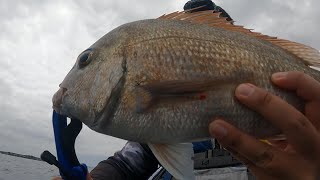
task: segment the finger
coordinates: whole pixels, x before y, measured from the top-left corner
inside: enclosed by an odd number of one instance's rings
[[[317,107],[320,107],[320,83],[308,75],[305,74],[301,72],[282,72],[278,73],[274,73],[272,77],[272,81],[277,85],[283,88],[296,91],[298,95],[306,100],[311,101],[313,102],[308,102],[306,106],[305,113],[308,118],[319,131],[320,127],[320,112]]]
[[[223,147],[227,147],[228,149],[232,149],[234,154],[236,152],[245,158],[241,160],[247,165],[252,166],[251,164],[258,167],[265,169],[273,169],[277,167],[280,167],[279,162],[280,164],[284,161],[281,159],[279,159],[279,155],[285,158],[285,154],[282,152],[276,152],[274,148],[271,146],[261,142],[258,140],[242,132],[231,125],[223,121],[219,120],[216,120],[212,123],[211,123],[209,128],[210,132],[219,142]],[[247,159],[249,161],[244,161]]]
[[[308,75],[301,72],[279,72],[281,73],[276,73],[272,75],[272,81],[277,85],[280,87],[296,91],[297,95],[305,99],[306,100],[312,101],[316,100],[320,100],[320,83]]]
[[[272,140],[268,140],[272,145],[273,146],[283,150],[288,146],[288,144],[287,140],[274,140],[270,139]]]
[[[259,177],[259,180],[262,180],[267,179],[265,180],[273,179],[273,177],[269,175],[268,174],[265,170],[261,168],[256,166],[250,161],[240,154],[238,153],[234,150],[228,147],[224,148],[229,151],[232,155],[234,157],[243,163],[250,171],[255,177]]]
[[[251,84],[243,84],[238,86],[235,93],[240,102],[244,104],[250,108],[258,112],[262,115],[268,120],[276,127],[280,129],[286,136],[290,144],[298,151],[308,157],[315,157],[316,153],[320,151],[319,136],[315,128],[311,123],[302,113],[298,111],[293,107],[278,97],[271,94],[266,91]]]
[[[288,179],[289,174],[297,171],[297,167],[303,167],[303,165],[300,166],[300,161],[294,158],[296,156],[289,156],[286,152],[277,150],[271,146],[256,139],[239,130],[233,126],[221,120],[215,120],[210,124],[209,129],[211,135],[217,139],[221,145],[229,150],[241,161],[249,167],[251,171],[255,172],[255,175],[260,174],[260,177],[267,177],[269,176],[280,177],[280,179]]]
[[[231,153],[233,157],[237,159],[243,163],[243,164],[249,168],[250,167],[255,166],[254,163],[253,163],[249,160],[240,154],[236,151],[234,150],[230,147],[225,147],[225,149]]]
[[[306,116],[311,122],[315,127],[319,133],[320,131],[320,113],[319,109],[320,105],[320,101],[310,101],[312,102],[308,102],[305,106],[305,112],[304,112]]]

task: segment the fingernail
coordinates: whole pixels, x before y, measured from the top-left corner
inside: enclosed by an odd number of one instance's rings
[[[288,73],[286,72],[277,72],[279,73],[275,73],[272,75],[272,79],[277,80],[283,79],[286,78],[286,77]]]
[[[225,137],[227,134],[228,133],[226,128],[225,128],[221,125],[218,123],[213,122],[213,123],[210,124],[210,131],[212,135],[213,136],[218,139]]]
[[[251,86],[247,84],[242,84],[238,86],[236,90],[236,94],[244,96],[249,96],[254,92],[254,88]]]

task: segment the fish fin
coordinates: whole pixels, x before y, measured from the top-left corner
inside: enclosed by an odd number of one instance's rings
[[[202,92],[213,88],[224,82],[224,78],[220,80],[200,80],[196,81],[180,80],[174,80],[158,82],[154,82],[143,85],[141,85],[142,88],[147,90],[155,94],[162,95],[176,95],[193,93]]]
[[[320,67],[320,52],[316,49],[309,46],[287,40],[281,39],[276,38],[278,37],[273,37],[256,32],[254,32],[250,29],[244,28],[243,26],[235,25],[234,26],[233,21],[227,21],[227,18],[220,16],[221,12],[216,12],[212,10],[206,10],[208,11],[203,11],[191,13],[184,11],[171,13],[171,14],[161,16],[159,19],[176,20],[186,21],[197,24],[205,24],[212,27],[216,27],[231,31],[243,33],[257,38],[263,40],[267,41],[289,52],[296,56],[307,65],[310,66]]]
[[[141,113],[145,111],[154,105],[159,102],[167,102],[170,104],[175,103],[179,103],[188,101],[205,100],[208,96],[207,92],[224,84],[229,82],[233,82],[232,80],[237,78],[229,77],[225,77],[218,80],[203,80],[187,81],[177,80],[158,82],[149,83],[144,85],[136,85],[136,95],[135,108],[137,113]]]
[[[154,144],[148,143],[148,145],[155,156],[163,167],[173,176],[177,179],[186,180],[193,180],[195,179],[194,170],[194,165],[193,158],[194,156],[193,147],[191,143],[172,144]]]
[[[313,48],[299,43],[281,39],[270,39],[268,41],[290,52],[300,58],[306,65],[311,66],[320,67],[320,54],[319,50]]]

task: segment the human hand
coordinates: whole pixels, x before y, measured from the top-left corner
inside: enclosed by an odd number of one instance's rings
[[[296,180],[301,179],[305,180],[320,178],[320,87],[320,83],[309,76],[299,72],[290,72],[286,73],[277,73],[272,76],[273,83],[282,88],[295,91],[297,95],[306,101],[304,115],[287,103],[278,97],[271,94],[262,89],[250,84],[243,84],[237,87],[235,95],[240,102],[264,116],[266,120],[269,120],[273,125],[281,130],[286,135],[287,143],[277,146],[266,144],[234,127],[226,122],[221,120],[216,120],[210,124],[209,129],[211,135],[217,139],[221,145],[231,152],[234,156],[244,163],[248,168],[259,180],[280,179],[292,179]]]

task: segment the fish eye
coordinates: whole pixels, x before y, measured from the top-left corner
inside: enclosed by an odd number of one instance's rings
[[[82,52],[78,58],[79,69],[80,68],[82,68],[86,66],[91,62],[91,58],[90,58],[92,53],[92,49],[87,49],[89,50],[85,50],[83,53]]]

